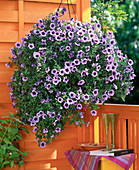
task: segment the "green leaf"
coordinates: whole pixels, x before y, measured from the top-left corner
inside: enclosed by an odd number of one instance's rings
[[[0,118],[9,118],[9,116],[3,116]]]
[[[23,156],[27,156],[27,152],[25,152],[21,155]]]
[[[4,138],[4,142],[7,144],[11,144],[11,142],[8,138]]]
[[[0,123],[3,124],[8,124],[6,120],[4,120],[0,119]]]
[[[23,129],[25,132],[29,134],[29,132],[26,127],[21,126],[20,129]]]
[[[3,157],[4,156],[0,155],[0,163],[4,162],[3,161]]]
[[[3,167],[5,165],[9,165],[10,163],[10,161],[6,161],[3,163]]]
[[[8,132],[11,133],[14,137],[18,132],[18,128],[14,127],[8,127]]]
[[[14,161],[11,161],[10,164],[10,168],[12,168],[14,164]]]

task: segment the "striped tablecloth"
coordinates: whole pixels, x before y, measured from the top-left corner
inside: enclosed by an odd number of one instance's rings
[[[104,157],[114,162],[123,168],[123,169],[128,170],[132,164],[135,159],[136,154],[132,153],[133,154],[128,154],[120,156],[115,157],[105,156],[98,156],[90,155],[88,151],[71,150],[69,150],[65,152],[65,154],[67,158],[71,164],[74,168],[76,170],[97,170],[98,163],[101,157]]]

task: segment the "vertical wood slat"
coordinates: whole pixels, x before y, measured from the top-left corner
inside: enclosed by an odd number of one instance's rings
[[[18,16],[19,20],[18,23],[19,21],[19,38],[18,38],[20,42],[21,37],[24,37],[24,0],[18,0],[18,11],[19,9],[18,13],[19,12]]]

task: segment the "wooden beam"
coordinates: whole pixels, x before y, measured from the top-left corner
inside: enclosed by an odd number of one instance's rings
[[[18,17],[19,27],[19,31],[18,40],[20,41],[22,36],[23,38],[24,36],[24,1],[22,0],[18,0],[18,13],[19,11]]]

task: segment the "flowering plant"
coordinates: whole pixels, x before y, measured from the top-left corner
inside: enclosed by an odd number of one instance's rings
[[[11,83],[8,83],[12,91],[10,95],[13,102],[13,107],[17,106],[17,115],[32,126],[34,126],[33,132],[35,132],[37,141],[39,146],[44,147],[56,137],[65,127],[65,123],[68,121],[77,125],[81,125],[83,123],[87,123],[83,121],[84,114],[81,110],[84,106],[86,101],[91,109],[90,113],[92,116],[96,116],[98,106],[94,103],[104,103],[109,98],[114,97],[118,98],[122,96],[123,100],[128,93],[133,89],[132,80],[135,76],[132,66],[134,62],[130,59],[128,60],[126,55],[121,52],[116,45],[113,33],[109,31],[105,36],[102,33],[100,24],[91,20],[91,24],[87,22],[83,24],[79,21],[76,21],[72,18],[67,22],[58,18],[66,12],[66,8],[64,6],[61,11],[57,10],[54,14],[50,14],[46,19],[39,19],[39,23],[34,25],[33,29],[26,37],[21,39],[23,43],[17,42],[11,50],[13,56],[11,60],[16,66],[15,71],[11,79]]]

